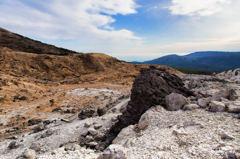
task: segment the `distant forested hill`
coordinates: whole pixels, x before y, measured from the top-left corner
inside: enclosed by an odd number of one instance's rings
[[[183,56],[174,55],[170,55],[158,58],[153,60],[142,62],[144,64],[153,64],[164,65],[177,68],[193,69],[200,70],[207,70],[217,72],[221,72],[226,70],[227,69],[231,69],[240,68],[240,52],[229,52],[209,51],[205,51],[203,52],[197,52],[193,53]]]

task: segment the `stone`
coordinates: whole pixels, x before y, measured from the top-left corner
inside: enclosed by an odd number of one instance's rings
[[[194,88],[201,87],[202,86],[201,81],[202,80],[199,79],[195,80],[191,80],[188,84],[188,88],[193,89]]]
[[[56,130],[52,130],[50,129],[48,130],[41,135],[40,138],[44,138],[48,137],[52,135],[56,132]]]
[[[221,139],[229,139],[230,140],[235,139],[232,135],[228,134],[225,132],[224,131],[221,135]]]
[[[11,149],[15,149],[19,147],[19,144],[18,146],[16,141],[12,141],[9,145],[8,148]]]
[[[173,130],[172,134],[174,135],[178,135],[176,136],[181,135],[188,135],[188,133],[183,130],[185,129],[176,129],[174,130]]]
[[[89,128],[88,131],[88,133],[92,135],[93,136],[97,135],[98,133],[98,131],[93,128]]]
[[[42,119],[31,119],[29,120],[28,121],[28,125],[30,126],[38,124],[42,122]]]
[[[85,124],[84,122],[84,127],[88,128],[92,125],[91,124],[86,122]]]
[[[199,109],[201,107],[199,105],[195,104],[188,104],[184,106],[183,110],[192,110]]]
[[[34,150],[37,152],[39,152],[41,149],[40,145],[37,143],[32,143],[30,147],[28,148]]]
[[[35,127],[33,132],[36,133],[45,129],[45,126],[42,121],[39,125],[38,123],[38,126]]]
[[[102,127],[102,124],[96,124],[95,126],[94,124],[94,129],[98,129]]]
[[[233,100],[237,99],[237,95],[235,90],[231,89],[221,89],[220,91],[215,94],[214,95],[212,98],[212,100],[219,101],[221,101],[221,98],[225,98],[229,100]]]
[[[122,146],[126,147],[130,146],[128,144],[129,138],[136,136],[136,132],[134,130],[135,126],[133,125],[131,125],[123,129],[122,130],[112,142],[114,144],[122,145]]]
[[[144,113],[141,117],[138,123],[138,128],[139,130],[143,130],[148,127],[149,123],[150,123],[152,118],[151,111],[148,111]]]
[[[98,143],[96,142],[92,142],[85,144],[90,147],[94,147],[98,145]]]
[[[171,94],[166,96],[166,109],[170,111],[175,111],[183,108],[183,107],[187,102],[187,98],[180,94],[176,93],[171,93]]]
[[[21,157],[23,157],[25,159],[36,159],[36,154],[35,150],[30,149],[26,149],[22,154]]]
[[[120,145],[112,144],[114,145],[111,145],[106,149],[99,155],[98,159],[127,159],[126,152],[125,154],[125,149]]]
[[[240,106],[230,105],[228,107],[228,112],[231,113],[240,113]]]
[[[225,108],[225,104],[221,102],[215,101],[211,101],[210,105],[211,103],[210,111],[213,112],[224,112],[226,107]]]
[[[95,112],[95,109],[91,107],[87,107],[83,108],[83,109],[78,115],[79,119],[83,120],[84,119],[89,118],[93,116]]]
[[[64,146],[64,150],[67,151],[74,151],[81,148],[80,147],[80,146],[74,143],[69,143],[65,145]]]
[[[202,108],[206,108],[209,102],[207,102],[207,100],[203,98],[202,99],[198,99],[198,101],[197,101],[199,106]]]

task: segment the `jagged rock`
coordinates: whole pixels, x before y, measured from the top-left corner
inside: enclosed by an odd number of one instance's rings
[[[40,138],[44,138],[48,137],[52,135],[57,131],[55,130],[50,130],[52,129],[48,130],[40,136]]]
[[[89,128],[88,131],[88,133],[92,135],[93,136],[97,135],[98,133],[98,131],[93,128]]]
[[[240,106],[230,105],[228,107],[228,112],[231,113],[240,113]]]
[[[28,119],[28,124],[29,126],[38,124],[42,122],[42,119],[30,119],[29,121]]]
[[[98,129],[102,127],[102,124],[96,124],[95,126],[94,124],[94,129]]]
[[[86,122],[85,124],[84,122],[84,127],[88,128],[92,125],[91,124]]]
[[[152,118],[151,111],[148,111],[144,113],[141,117],[138,123],[138,128],[139,130],[143,130],[143,129],[147,128],[147,127],[151,121]]]
[[[224,112],[225,110],[225,104],[221,102],[215,101],[211,101],[211,106],[210,111],[213,112]]]
[[[78,116],[80,119],[84,119],[89,118],[93,116],[95,112],[95,109],[90,107],[86,107],[81,111],[82,112],[78,114]]]
[[[210,99],[208,98],[201,98],[203,99],[198,99],[198,101],[197,101],[199,106],[202,108],[206,108],[210,101]]]
[[[28,148],[34,150],[37,152],[41,150],[41,148],[39,144],[37,143],[32,143],[30,147]]]
[[[188,104],[184,106],[183,110],[190,110],[199,109],[201,107],[199,105],[195,104]]]
[[[26,149],[22,154],[20,157],[22,157],[24,159],[36,159],[36,154],[35,150],[30,149]]]
[[[45,129],[45,126],[42,121],[38,126],[35,127],[33,132],[36,133]]]
[[[188,135],[188,133],[183,130],[185,129],[174,129],[172,133],[172,134],[177,135]]]
[[[19,144],[18,146],[16,141],[12,141],[9,145],[8,148],[11,149],[15,149],[19,147]]]
[[[133,125],[131,125],[123,129],[122,130],[118,135],[113,141],[112,143],[115,144],[121,145],[125,147],[126,147],[130,146],[128,144],[129,138],[136,136],[136,132],[134,130],[135,126]]]
[[[214,95],[211,100],[220,101],[221,101],[221,98],[225,98],[231,100],[236,100],[237,99],[236,92],[235,90],[231,89],[222,89]]]
[[[110,145],[107,149],[105,149],[103,153],[102,152],[98,158],[99,159],[127,159],[127,158],[124,148],[120,145],[112,144],[114,145]]]
[[[228,134],[225,132],[224,131],[221,135],[221,139],[227,139],[231,140],[235,138],[231,135],[229,134]]]
[[[76,144],[72,143],[67,143],[69,144],[64,145],[64,150],[67,151],[74,151],[81,148],[80,147],[80,146]]]
[[[171,93],[171,94],[166,96],[166,109],[171,111],[175,111],[183,108],[183,107],[187,102],[187,98],[180,94],[176,93]]]
[[[182,95],[187,97],[194,96],[194,93],[184,87],[183,81],[177,76],[153,67],[148,68],[150,69],[140,71],[142,73],[138,75],[135,80],[131,92],[131,99],[128,103],[126,111],[120,116],[118,116],[118,121],[110,130],[107,135],[107,140],[105,141],[107,145],[111,143],[111,141],[115,138],[122,128],[126,127],[129,125],[133,125],[137,123],[143,113],[153,106],[160,105],[166,108],[166,99],[165,101],[166,96],[174,92]]]
[[[99,116],[103,116],[105,113],[106,115],[107,109],[106,107],[103,108],[99,108],[98,107],[97,112]]]
[[[188,84],[188,88],[192,89],[195,88],[203,86],[201,84],[201,80],[199,79],[195,80],[191,80]]]

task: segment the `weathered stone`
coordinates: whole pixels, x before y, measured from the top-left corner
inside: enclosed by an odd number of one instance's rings
[[[234,100],[237,99],[236,93],[235,90],[231,89],[222,89],[214,95],[211,100],[220,101],[221,101],[221,98],[225,98],[230,100]]]
[[[221,102],[215,101],[211,101],[211,106],[210,111],[213,112],[224,112],[225,110],[225,104]]]
[[[38,123],[38,126],[35,127],[33,132],[36,133],[45,129],[45,126],[42,121],[39,125]]]
[[[91,124],[86,122],[85,124],[84,122],[84,127],[88,128],[92,125]]]
[[[90,135],[94,136],[98,134],[98,131],[93,128],[89,128],[88,130],[89,134],[92,134]]]
[[[185,129],[177,129],[173,130],[172,134],[177,135],[188,135],[188,133],[183,130]]]
[[[230,105],[228,107],[228,112],[231,113],[240,113],[240,106]]]
[[[209,102],[209,100],[204,98],[200,99],[198,99],[198,105],[202,108],[206,108]]]
[[[42,122],[42,119],[30,119],[29,121],[28,119],[28,124],[29,126],[38,124]]]
[[[19,144],[18,146],[16,141],[12,141],[9,145],[8,148],[11,149],[15,149],[19,147]]]
[[[90,107],[86,107],[81,111],[82,112],[78,114],[78,116],[80,119],[84,119],[89,118],[93,116],[95,112],[95,109]]]
[[[201,107],[199,105],[195,104],[188,104],[184,106],[183,110],[192,110],[199,109]]]
[[[180,94],[174,93],[169,94],[171,95],[166,96],[166,104],[167,104],[166,106],[167,110],[174,111],[178,110],[183,108],[183,107],[187,102],[187,98]]]
[[[196,80],[192,80],[188,83],[188,87],[191,89],[203,86],[201,84],[201,80],[199,79]]]
[[[36,159],[36,154],[35,150],[30,149],[26,149],[22,154],[21,157],[23,157],[25,159]]]
[[[99,159],[127,159],[127,158],[124,148],[120,145],[112,144],[114,145],[110,145],[107,149],[105,149],[103,153],[102,152],[98,158]]]
[[[30,147],[28,148],[34,150],[37,152],[41,150],[41,148],[39,144],[37,143],[32,143]]]
[[[142,130],[148,127],[149,123],[151,122],[152,116],[150,111],[148,111],[144,113],[141,117],[138,123],[138,129],[141,130]]]
[[[133,137],[137,134],[136,133],[134,130],[135,126],[133,125],[131,125],[123,129],[122,130],[115,139],[114,139],[112,143],[115,144],[121,145],[126,147],[130,146],[128,144],[129,138]]]
[[[229,139],[230,140],[235,139],[232,135],[228,134],[225,132],[224,131],[221,135],[221,139]]]
[[[94,129],[98,129],[102,127],[102,124],[96,124],[95,126],[94,124]]]
[[[160,69],[158,69],[151,67],[146,70],[142,70],[140,75],[137,76],[133,84],[131,92],[131,101],[128,103],[126,111],[120,116],[118,116],[118,121],[110,130],[107,134],[107,139],[105,142],[108,146],[111,142],[123,128],[129,125],[133,125],[137,123],[142,115],[144,113],[153,106],[160,105],[165,108],[167,107],[166,100],[165,101],[166,96],[172,93],[177,93],[181,94],[186,97],[190,96],[194,96],[194,93],[184,87],[183,81],[177,76],[164,71]]]
[[[80,146],[74,143],[69,143],[65,145],[64,146],[64,150],[67,151],[74,151],[81,148],[80,147]]]
[[[96,142],[89,142],[91,143],[86,143],[86,145],[90,147],[94,147],[98,145],[98,143]]]

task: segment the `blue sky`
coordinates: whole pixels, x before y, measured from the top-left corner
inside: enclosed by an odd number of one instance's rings
[[[103,53],[127,61],[141,61],[148,60],[170,54],[174,54],[183,55],[197,51],[240,51],[240,14],[239,10],[240,4],[240,0],[139,0],[44,0],[0,0],[0,27],[25,36],[51,44],[84,53],[95,52]]]

